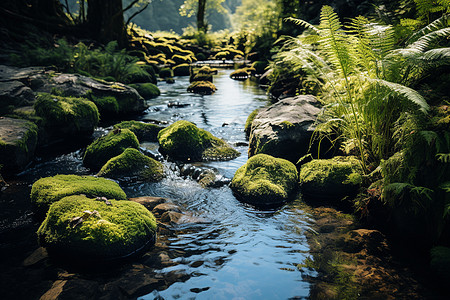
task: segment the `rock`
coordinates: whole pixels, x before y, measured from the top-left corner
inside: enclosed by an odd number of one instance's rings
[[[193,123],[182,120],[176,122],[159,132],[158,139],[160,146],[160,152],[167,155],[173,159],[185,161],[198,161],[202,160],[206,161],[211,160],[227,160],[235,158],[241,154],[225,142],[206,131],[197,127]]]
[[[105,197],[109,199],[123,200],[127,199],[124,191],[120,188],[118,184],[113,181],[103,178],[98,178],[91,176],[63,175],[57,175],[52,177],[41,178],[33,184],[30,195],[31,201],[36,210],[38,215],[44,215],[47,211],[50,205],[66,196],[83,194],[89,197]]]
[[[208,81],[193,81],[187,89],[188,92],[190,92],[199,94],[204,95],[210,95],[212,94],[217,90],[216,86],[212,83]]]
[[[99,138],[89,145],[86,149],[83,159],[83,164],[87,167],[93,170],[98,170],[110,159],[121,154],[128,148],[132,148],[139,149],[139,142],[135,134],[127,129],[115,129],[105,136]]]
[[[204,73],[198,72],[196,73],[191,75],[190,78],[190,82],[203,81],[213,83],[213,74],[209,73]]]
[[[154,207],[158,205],[169,201],[167,198],[160,197],[142,196],[144,197],[130,198],[128,199],[131,201],[133,201],[138,203],[142,205],[148,209],[150,211],[152,211]]]
[[[152,212],[157,216],[162,216],[164,213],[169,211],[174,212],[181,213],[181,211],[180,207],[174,204],[170,203],[161,203],[163,204],[159,204],[153,208]]]
[[[0,117],[0,165],[3,165],[2,172],[8,172],[15,173],[23,170],[33,159],[37,143],[37,125],[25,120],[2,117]]]
[[[167,211],[163,213],[160,218],[161,220],[161,222],[169,224],[179,224],[179,220],[183,217],[183,214],[178,212],[172,211]]]
[[[145,207],[135,202],[111,200],[107,202],[89,198],[83,195],[67,196],[51,205],[46,218],[37,231],[40,245],[46,248],[50,255],[55,255],[64,259],[80,259],[85,263],[118,259],[139,253],[154,244],[156,232],[156,219]],[[75,226],[73,222],[74,217],[82,216],[83,220]],[[87,211],[93,212],[89,217],[85,216]]]
[[[357,229],[349,232],[346,238],[343,246],[343,250],[348,253],[357,253],[365,250],[365,254],[371,255],[378,256],[388,255],[389,247],[386,238],[382,233],[377,230],[361,229]]]
[[[148,108],[144,100],[135,89],[121,83],[115,82],[108,82],[100,80],[96,80],[88,77],[77,74],[61,74],[57,73],[50,77],[49,77],[43,86],[36,90],[38,92],[46,92],[48,93],[55,89],[59,90],[64,96],[80,97],[84,97],[87,95],[91,95],[97,98],[109,97],[113,97],[117,100],[119,114],[135,114],[140,113]]]
[[[251,71],[247,68],[241,68],[243,69],[238,69],[234,71],[230,74],[230,77],[231,79],[243,81],[251,77]]]
[[[140,151],[133,148],[127,148],[123,153],[110,159],[101,169],[97,175],[98,176],[106,177],[119,180],[130,179],[142,181],[160,181],[164,176],[164,168],[162,163],[144,155]]]
[[[33,103],[35,95],[32,90],[21,82],[16,80],[6,82],[0,82],[0,112],[7,112],[9,109],[9,107],[18,107],[30,105]]]
[[[256,109],[252,111],[247,118],[244,128],[244,130],[247,140],[250,136],[250,132],[253,121],[257,115],[258,113],[261,109]]]
[[[265,154],[259,154],[250,158],[245,165],[241,166],[236,172],[231,182],[231,188],[239,200],[258,206],[269,206],[280,205],[289,199],[294,193],[297,187],[298,175],[295,165],[288,161],[280,158],[276,158]]]
[[[99,115],[98,110],[93,102],[83,98],[63,97],[47,94],[39,94],[36,99],[35,106],[36,115],[43,119],[43,125],[47,138],[57,138],[72,139],[76,136],[84,135],[89,136],[92,134],[99,121]]]
[[[173,72],[175,76],[189,76],[190,74],[190,68],[189,64],[185,63],[177,65],[173,68]]]
[[[250,126],[249,157],[259,153],[269,154],[275,157],[283,158],[295,163],[308,152],[309,145],[311,137],[315,129],[314,123],[317,117],[320,112],[319,103],[314,96],[307,96],[303,95],[292,98],[287,98],[276,103],[266,108],[261,109],[254,118]]]
[[[96,299],[99,295],[99,287],[97,282],[81,279],[71,279],[69,280],[58,280],[54,282],[52,286],[45,294],[40,297],[40,300],[44,300],[65,299],[69,300],[88,299]]]
[[[137,90],[138,93],[145,99],[151,99],[159,96],[161,93],[159,89],[155,84],[151,83],[139,83],[135,84],[130,84],[129,86]]]
[[[27,267],[35,265],[44,260],[48,258],[48,254],[45,248],[41,247],[40,247],[37,249],[29,256],[23,261],[23,266]]]
[[[163,79],[170,78],[174,76],[173,71],[169,68],[162,68],[159,73],[159,77]]]
[[[136,267],[121,276],[120,279],[114,282],[114,285],[119,286],[121,290],[125,292],[128,299],[135,299],[139,297],[144,295],[149,294],[156,289],[164,285],[165,278],[157,278],[153,272],[151,268],[143,266],[141,267]]]
[[[157,136],[160,130],[165,127],[154,124],[146,123],[132,120],[130,121],[124,121],[115,125],[114,124],[114,128],[124,129],[128,129],[134,133],[139,141],[141,143],[145,141],[150,142],[157,142]]]
[[[8,184],[6,182],[3,178],[1,174],[0,175],[0,193],[7,188]]]
[[[447,283],[450,282],[450,248],[442,246],[438,246],[431,249],[431,260],[430,265],[432,270],[443,283]]]
[[[335,157],[331,159],[315,159],[301,166],[299,175],[301,190],[304,195],[310,198],[316,199],[339,200],[346,196],[351,196],[356,194],[361,183],[363,172],[359,160],[352,156],[350,157]]]

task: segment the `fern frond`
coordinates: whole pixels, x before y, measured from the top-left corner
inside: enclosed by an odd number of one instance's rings
[[[428,25],[416,32],[408,39],[406,44],[409,45],[413,43],[423,36],[431,32],[444,28],[448,27],[449,24],[450,14],[445,14]]]
[[[283,20],[283,21],[292,23],[298,26],[304,27],[304,28],[312,30],[314,33],[319,34],[320,30],[315,26],[303,20],[291,17],[288,17]]]
[[[446,163],[450,163],[450,153],[438,153],[437,152],[436,157],[439,162]]]
[[[417,39],[414,43],[410,44],[407,48],[410,48],[417,49],[423,52],[424,51],[433,43],[434,43],[438,40],[450,36],[450,29],[448,26],[447,28],[443,28],[429,33]]]
[[[419,107],[419,109],[422,113],[426,114],[429,110],[429,106],[424,98],[415,90],[400,84],[395,83],[379,79],[368,78],[369,81],[375,83],[379,85],[387,88],[396,94],[402,97],[409,102]]]
[[[429,63],[439,63],[439,65],[443,65],[448,64],[450,63],[450,48],[436,48],[438,49],[434,49],[426,51],[419,59]]]

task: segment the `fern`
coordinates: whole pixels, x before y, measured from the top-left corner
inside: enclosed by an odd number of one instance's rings
[[[436,157],[439,162],[446,163],[450,163],[450,153],[438,153],[437,152]]]
[[[450,14],[446,14],[441,17],[430,23],[430,24],[419,30],[410,36],[406,44],[409,45],[413,43],[419,39],[421,37],[431,32],[448,27],[448,23],[450,16]]]

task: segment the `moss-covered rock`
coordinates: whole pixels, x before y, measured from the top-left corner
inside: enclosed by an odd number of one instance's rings
[[[116,98],[112,96],[100,97],[96,97],[92,95],[89,96],[90,100],[95,103],[102,118],[103,119],[106,117],[117,116],[119,112],[119,105]]]
[[[177,64],[187,64],[192,62],[192,59],[190,55],[184,55],[186,56],[176,54],[174,55],[173,55],[171,59]]]
[[[361,183],[363,171],[359,160],[354,157],[335,157],[331,159],[315,159],[301,166],[299,177],[302,193],[309,198],[320,199],[339,200],[346,196],[352,196],[356,194]]]
[[[251,112],[247,118],[244,128],[244,132],[245,132],[247,138],[249,138],[251,129],[251,126],[254,119],[258,113],[260,109],[255,109],[255,110]]]
[[[190,68],[189,64],[185,63],[186,64],[181,64],[176,66],[173,68],[173,72],[175,76],[189,76],[190,74]]]
[[[207,81],[212,83],[213,81],[213,75],[208,73],[196,73],[190,77],[190,82],[201,81]]]
[[[250,158],[245,165],[241,166],[236,172],[232,180],[230,187],[236,195],[239,200],[259,206],[265,206],[278,205],[288,200],[293,194],[297,187],[298,173],[294,164],[286,160],[280,158],[276,158],[265,154],[259,154]]]
[[[92,143],[87,147],[83,158],[83,162],[85,166],[93,170],[98,170],[110,159],[120,154],[127,148],[139,148],[139,141],[134,133],[127,129],[117,129],[112,131],[105,136],[99,138]]]
[[[140,83],[136,84],[131,84],[130,87],[132,87],[136,89],[141,96],[145,99],[151,99],[156,97],[160,95],[161,94],[159,89],[155,84],[151,83]]]
[[[162,179],[164,175],[163,164],[143,154],[139,151],[133,148],[127,148],[123,153],[110,159],[102,168],[97,175],[100,176],[120,180],[129,179],[143,181],[158,181]]]
[[[190,92],[204,95],[208,95],[212,94],[217,90],[216,86],[212,83],[208,81],[193,81],[187,89],[188,92]]]
[[[58,201],[66,196],[83,194],[89,197],[105,197],[109,199],[113,199],[122,200],[126,199],[126,195],[119,185],[113,181],[107,179],[90,176],[64,175],[58,175],[51,177],[41,178],[33,184],[30,195],[31,201],[38,215],[43,215],[48,209],[51,204]]]
[[[249,78],[251,74],[251,72],[246,68],[242,68],[244,69],[238,69],[234,71],[230,74],[230,78],[236,80],[245,80]]]
[[[203,74],[209,74],[214,75],[218,74],[218,69],[209,67],[210,66],[204,66],[199,69],[198,70],[196,73]]]
[[[174,76],[173,71],[171,68],[162,68],[159,73],[159,77],[163,79],[172,77]]]
[[[224,160],[233,159],[241,154],[222,140],[215,137],[207,131],[199,128],[192,123],[184,120],[176,122],[159,132],[158,137],[161,152],[168,155],[174,159],[186,161],[191,160]]]
[[[65,197],[51,206],[46,218],[38,230],[39,243],[48,250],[51,255],[55,255],[64,259],[79,259],[85,262],[94,262],[111,260],[123,258],[142,251],[154,244],[157,226],[155,217],[143,206],[135,202],[110,200],[106,201],[98,201],[90,199],[83,195]]]
[[[113,126],[116,129],[127,129],[134,133],[139,141],[141,143],[145,141],[150,142],[157,142],[157,136],[160,130],[164,128],[164,127],[154,124],[141,122],[139,121],[132,120],[130,121],[124,121]]]
[[[91,135],[99,120],[99,113],[95,103],[84,98],[66,97],[62,97],[44,93],[39,95],[38,94],[34,107],[35,107],[36,115],[43,119],[43,124],[47,133],[51,136],[54,136],[72,139],[74,135]]]
[[[14,173],[21,171],[30,163],[33,158],[37,143],[37,126],[29,121],[18,119],[3,117],[5,118],[0,118],[0,166],[3,165],[3,171]]]

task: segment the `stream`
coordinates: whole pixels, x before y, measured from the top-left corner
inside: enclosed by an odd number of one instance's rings
[[[314,276],[314,271],[301,271],[297,266],[302,264],[309,255],[309,247],[305,235],[313,221],[297,204],[298,200],[273,210],[260,210],[240,202],[234,196],[228,186],[217,188],[203,188],[192,178],[181,177],[179,168],[173,163],[164,161],[167,177],[159,183],[120,183],[129,197],[156,196],[168,198],[204,222],[178,225],[169,236],[160,236],[155,249],[143,256],[146,257],[163,250],[171,259],[171,263],[157,267],[143,264],[142,271],[136,271],[136,261],[128,262],[110,273],[76,271],[74,277],[86,279],[98,285],[121,278],[133,268],[136,278],[150,276],[167,279],[177,273],[176,279],[154,284],[138,290],[133,297],[141,299],[306,299],[310,292],[310,283],[303,279],[303,275]],[[7,298],[24,299],[37,299],[50,288],[54,280],[61,278],[61,268],[49,259],[28,267],[23,267],[23,261],[38,248],[35,232],[39,224],[34,221],[29,202],[29,193],[32,185],[38,178],[60,174],[92,174],[82,164],[82,150],[79,146],[54,153],[43,151],[30,168],[8,182],[10,186],[0,195],[0,252],[2,256],[0,282],[9,289],[2,294]],[[250,80],[242,82],[230,80],[229,75],[232,70],[222,70],[213,78],[218,90],[214,95],[201,96],[185,92],[189,82],[189,77],[177,77],[175,84],[158,83],[162,95],[149,101],[150,107],[138,120],[150,120],[171,123],[182,119],[187,120],[225,140],[241,152],[241,156],[231,161],[195,163],[196,166],[211,168],[224,177],[231,179],[236,170],[247,161],[247,148],[243,129],[247,116],[255,109],[269,104],[268,95]],[[157,144],[148,143],[141,145],[156,153]],[[99,127],[93,135],[98,136],[106,131]]]

